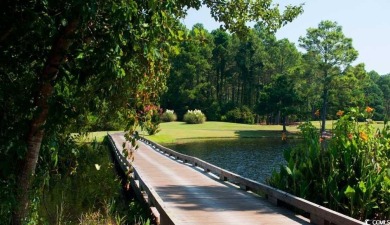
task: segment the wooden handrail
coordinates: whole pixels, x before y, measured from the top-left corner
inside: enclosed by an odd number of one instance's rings
[[[180,153],[149,140],[141,136],[139,140],[150,146],[157,151],[167,155],[185,163],[189,163],[193,166],[201,168],[206,172],[211,173],[218,177],[222,181],[228,181],[239,186],[242,189],[246,191],[251,191],[255,193],[263,193],[271,203],[278,205],[282,202],[286,203],[309,214],[311,223],[319,225],[331,224],[340,225],[353,225],[364,224],[363,222],[335,211],[285,192],[262,183],[243,177],[197,158]]]

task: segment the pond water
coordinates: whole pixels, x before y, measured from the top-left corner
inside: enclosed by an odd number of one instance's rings
[[[256,181],[263,182],[270,176],[271,176],[274,169],[279,170],[281,164],[285,163],[283,156],[284,149],[291,147],[295,143],[283,143],[280,139],[254,138],[245,138],[243,139],[223,139],[201,140],[186,140],[185,142],[172,144],[165,144],[165,146],[181,153],[199,158],[210,163],[225,169]]]

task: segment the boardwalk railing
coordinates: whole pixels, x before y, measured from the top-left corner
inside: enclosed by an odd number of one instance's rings
[[[353,225],[364,224],[363,222],[347,216],[319,205],[298,197],[264,184],[252,180],[226,170],[194,157],[179,153],[142,137],[140,137],[140,140],[154,149],[159,152],[184,163],[203,169],[204,172],[212,174],[217,177],[222,181],[226,181],[236,185],[246,191],[250,191],[257,194],[263,194],[272,203],[279,206],[281,203],[285,203],[298,209],[303,211],[309,215],[310,223],[320,225]],[[168,218],[170,214],[164,211],[162,202],[158,195],[145,184],[136,172],[136,168],[134,168],[134,179],[140,181],[140,189],[146,192],[148,201],[153,206],[158,210],[162,224],[173,224],[172,220]],[[110,136],[109,138],[114,150],[118,156],[118,162],[124,160],[127,166],[121,169],[127,169],[130,165],[116,147]]]
[[[338,225],[351,225],[364,224],[363,222],[324,207],[275,188],[252,180],[231,172],[192,156],[185,155],[141,137],[140,140],[158,151],[184,163],[188,163],[196,167],[202,168],[204,172],[211,173],[218,177],[222,181],[227,181],[237,185],[242,189],[246,191],[251,191],[255,193],[263,193],[270,202],[276,205],[280,205],[281,202],[286,203],[309,214],[310,222],[314,224],[321,225],[333,224]]]
[[[141,176],[137,172],[136,167],[133,167],[132,173],[130,177],[130,183],[135,193],[139,199],[143,199],[147,202],[150,207],[151,212],[156,224],[171,225],[175,225],[171,219],[172,218],[169,214],[168,210],[164,209],[163,201],[155,191],[145,183]],[[126,174],[132,166],[127,159],[123,155],[119,149],[118,149],[110,135],[108,135],[108,139],[112,148],[111,148],[114,154],[114,156],[120,167]]]

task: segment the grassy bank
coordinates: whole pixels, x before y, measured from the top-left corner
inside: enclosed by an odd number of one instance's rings
[[[200,139],[223,138],[281,138],[282,132],[282,125],[261,125],[255,124],[253,125],[223,122],[209,121],[202,124],[187,124],[183,122],[178,122],[160,123],[161,131],[155,135],[149,137],[145,132],[141,133],[153,141],[160,143],[171,143],[182,142],[188,139]],[[298,125],[287,126],[287,138],[296,138],[299,131]],[[331,130],[333,129],[335,121],[327,121],[326,125],[326,129]],[[319,129],[321,125],[319,121],[312,121],[313,125]],[[384,125],[379,123],[373,126],[380,129]]]
[[[281,138],[282,132],[282,125],[265,125],[251,124],[253,125],[234,123],[209,121],[202,124],[187,124],[183,122],[178,122],[160,123],[161,131],[155,135],[150,136],[145,132],[141,132],[141,134],[150,139],[159,143],[171,143],[182,142],[188,139],[201,139],[224,138]],[[91,132],[79,138],[83,142],[92,142],[94,141],[101,142],[108,132],[109,133],[121,132],[119,131],[103,131],[99,132]],[[287,126],[287,137],[296,138],[299,131],[298,125]],[[326,124],[326,129],[333,130],[335,121],[328,120]],[[321,125],[319,121],[312,121],[312,124],[319,129]],[[373,125],[376,128],[383,128],[383,122],[379,122]]]
[[[179,122],[161,123],[161,131],[155,135],[151,136],[144,135],[154,141],[161,143],[171,143],[183,141],[187,139],[228,138],[265,138],[263,137],[281,138],[282,130],[282,126],[278,125],[253,125],[211,121],[203,124],[187,124],[183,122]],[[289,137],[296,136],[297,130],[298,132],[297,126],[288,126]]]

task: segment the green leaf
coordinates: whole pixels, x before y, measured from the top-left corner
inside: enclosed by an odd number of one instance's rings
[[[184,31],[179,30],[178,33],[178,38],[180,41],[184,40],[183,35],[184,37]]]
[[[76,59],[80,59],[84,58],[84,53],[79,53],[77,57],[76,58]]]
[[[287,171],[288,175],[292,175],[292,172],[290,168],[286,166],[285,165],[286,173]]]
[[[180,52],[180,48],[177,46],[171,46],[170,49],[173,53],[173,54],[178,55]]]
[[[367,189],[365,183],[362,181],[359,182],[359,187],[362,192],[365,193],[366,193]]]
[[[124,77],[126,74],[124,69],[122,67],[120,70],[119,76],[120,74],[120,77]]]
[[[350,199],[353,198],[356,192],[355,189],[348,185],[348,186],[344,192],[344,193],[347,197],[348,198]]]
[[[67,24],[67,20],[66,19],[62,19],[61,22],[62,26],[64,26],[64,28]]]

